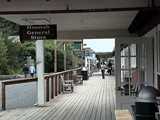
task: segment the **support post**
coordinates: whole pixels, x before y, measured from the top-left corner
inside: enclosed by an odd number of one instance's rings
[[[55,47],[54,54],[54,72],[57,72],[57,41],[55,39],[54,42]]]
[[[64,70],[65,72],[67,68],[66,67],[66,45],[65,40],[63,44],[64,52]]]
[[[121,86],[121,57],[120,54],[121,56],[120,47],[119,41],[117,38],[115,41],[115,67],[116,81],[116,89]]]
[[[6,92],[5,83],[2,83],[2,90],[1,88],[2,94],[1,92],[2,96],[2,110],[6,110]]]
[[[39,106],[43,106],[45,103],[45,90],[44,75],[44,45],[43,40],[37,40],[36,43],[36,64],[37,62],[36,66],[37,70],[38,84],[38,104]]]

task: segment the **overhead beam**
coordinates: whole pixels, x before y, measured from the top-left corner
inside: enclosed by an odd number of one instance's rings
[[[137,11],[142,10],[149,9],[149,7],[127,7],[129,8],[125,7],[127,8],[106,8],[90,9],[74,9],[58,10],[41,10],[35,11],[37,10],[31,11],[0,11],[0,15],[11,15],[24,14],[22,15],[29,14],[57,14],[72,13],[84,13],[99,12],[115,12],[130,11]],[[160,8],[160,7],[156,7],[159,8]]]
[[[158,8],[150,8],[152,9],[144,10],[139,11],[134,19],[128,29],[130,33],[131,33],[138,34],[136,35],[142,36],[146,33],[152,29],[158,24],[160,24],[160,9]]]
[[[127,29],[118,29],[114,30],[88,30],[72,31],[59,31],[57,34],[58,40],[61,39],[59,40],[63,39],[74,40],[86,39],[101,38],[108,38],[123,37],[136,37],[136,34],[130,34]]]

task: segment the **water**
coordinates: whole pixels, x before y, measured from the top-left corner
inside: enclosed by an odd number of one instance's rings
[[[37,82],[28,82],[30,83],[17,84],[11,85],[7,85],[6,88],[6,109],[20,108],[34,106],[34,105],[37,101]]]

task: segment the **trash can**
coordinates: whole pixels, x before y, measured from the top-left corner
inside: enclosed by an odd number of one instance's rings
[[[158,112],[158,106],[156,96],[157,98],[160,94],[160,92],[156,89],[154,87],[148,86],[146,86],[142,88],[139,93],[137,99],[136,97],[135,108],[135,116],[136,120],[156,120],[155,115],[156,112]]]
[[[88,80],[88,71],[86,67],[82,67],[81,71],[82,79],[84,80]]]

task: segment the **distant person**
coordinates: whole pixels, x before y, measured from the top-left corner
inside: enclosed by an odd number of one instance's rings
[[[102,62],[101,67],[102,79],[105,79],[105,66]]]
[[[107,67],[108,65],[108,70],[107,71],[109,74],[110,76],[112,73],[112,64],[110,60],[108,64]]]
[[[100,65],[100,61],[99,63],[98,61],[97,66],[98,71],[99,71],[101,66]]]
[[[29,73],[29,69],[27,65],[28,64],[24,64],[23,71],[25,78],[27,78],[27,76]]]
[[[35,72],[35,68],[32,64],[29,68],[29,70],[31,77],[34,77]]]

